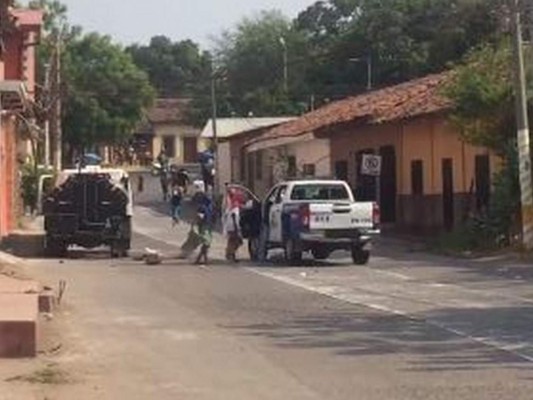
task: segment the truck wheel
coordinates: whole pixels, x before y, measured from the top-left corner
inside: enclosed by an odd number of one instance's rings
[[[68,247],[66,243],[57,239],[49,238],[45,238],[45,252],[47,256],[52,257],[64,257],[67,255],[67,251]]]
[[[298,250],[296,241],[292,239],[288,239],[285,243],[285,260],[292,265],[300,263],[302,260],[302,252]]]
[[[117,258],[126,257],[128,254],[128,242],[124,240],[116,240],[111,243],[110,250],[110,254],[112,258]]]
[[[330,252],[325,249],[313,249],[311,252],[315,260],[323,260],[327,259],[330,255]]]
[[[359,247],[354,247],[352,250],[352,259],[354,264],[359,265],[364,265],[368,264],[370,257],[370,252]]]

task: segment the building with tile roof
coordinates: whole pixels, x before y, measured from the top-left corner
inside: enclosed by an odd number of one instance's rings
[[[491,188],[491,176],[498,168],[499,160],[486,149],[473,146],[462,141],[460,133],[448,120],[448,115],[454,104],[442,94],[443,86],[454,76],[450,71],[425,77],[328,104],[299,118],[247,138],[242,145],[243,165],[250,166],[244,175],[249,176],[257,174],[258,167],[268,183],[277,180],[273,161],[282,159],[289,165],[283,170],[290,175],[327,175],[336,176],[349,182],[359,200],[371,200],[380,202],[383,222],[388,226],[402,230],[424,232],[451,229],[459,224],[471,213],[482,211],[488,204]],[[380,179],[362,174],[363,154],[381,155],[382,166]],[[269,184],[261,186],[259,192],[265,193]],[[258,158],[263,164],[259,167]]]

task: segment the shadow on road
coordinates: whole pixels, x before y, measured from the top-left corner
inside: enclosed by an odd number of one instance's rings
[[[523,343],[531,340],[533,335],[530,329],[533,318],[533,308],[518,307],[498,309],[470,309],[466,310],[450,309],[437,310],[429,316],[420,316],[409,319],[402,316],[378,314],[367,310],[308,316],[271,323],[225,327],[238,331],[244,336],[261,337],[271,340],[280,347],[288,349],[325,349],[334,351],[337,355],[355,357],[394,355],[405,355],[408,362],[407,371],[425,371],[432,372],[489,369],[503,367],[525,369],[531,370],[531,362],[522,357],[481,343],[466,336],[467,335],[489,337],[497,336],[497,341],[503,343]],[[453,326],[450,330],[439,328],[436,323]],[[500,321],[499,326],[501,330],[494,332],[494,320]],[[451,329],[465,332],[465,337],[452,333]]]

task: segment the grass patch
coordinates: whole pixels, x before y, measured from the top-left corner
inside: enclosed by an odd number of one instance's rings
[[[52,385],[60,385],[67,384],[71,382],[67,373],[58,369],[56,365],[50,364],[45,367],[27,375],[22,375],[11,377],[6,379],[6,382],[21,382],[33,384]]]

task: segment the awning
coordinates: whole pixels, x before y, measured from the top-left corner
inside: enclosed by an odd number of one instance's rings
[[[11,112],[24,112],[29,106],[29,102],[28,95],[24,82],[17,80],[5,80],[0,82],[0,110]]]

